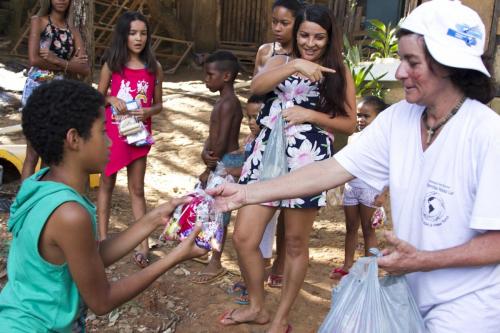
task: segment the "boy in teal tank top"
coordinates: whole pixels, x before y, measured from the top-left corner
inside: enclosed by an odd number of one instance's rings
[[[176,206],[190,200],[185,198],[175,199],[152,210],[130,228],[100,243],[97,241],[95,207],[84,195],[89,173],[102,172],[107,162],[109,140],[105,132],[104,117],[104,99],[96,90],[80,82],[61,80],[46,84],[34,91],[23,111],[23,131],[27,139],[49,167],[38,172],[23,183],[12,207],[8,227],[13,237],[8,259],[8,282],[0,295],[0,327],[2,332],[84,332],[87,305],[97,315],[104,314],[128,301],[145,289],[158,277],[179,262],[206,253],[194,244],[195,232],[165,257],[133,275],[112,283],[106,279],[105,268],[118,260],[131,251],[152,232],[166,222]]]

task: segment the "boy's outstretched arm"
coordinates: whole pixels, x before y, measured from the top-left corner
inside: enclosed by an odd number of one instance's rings
[[[149,212],[127,229],[106,239],[100,243],[99,250],[104,266],[107,267],[123,257],[131,251],[155,230],[159,227],[163,227],[167,223],[176,207],[191,200],[188,196],[184,198],[177,198],[173,199],[167,203],[162,204]]]
[[[51,238],[53,245],[61,250],[68,265],[72,276],[85,302],[94,313],[101,315],[108,312],[134,297],[149,286],[153,281],[166,271],[181,261],[200,255],[206,252],[194,244],[194,238],[199,231],[193,233],[183,242],[166,256],[138,272],[132,275],[112,283],[108,282],[101,257],[96,246],[90,217],[87,211],[77,203],[71,202],[62,205],[53,213],[46,225],[45,233]],[[121,241],[132,240],[128,238]]]

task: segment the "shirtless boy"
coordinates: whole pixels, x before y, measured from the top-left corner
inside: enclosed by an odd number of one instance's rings
[[[210,91],[220,93],[220,98],[215,104],[210,118],[209,131],[209,136],[206,141],[202,153],[202,158],[207,167],[199,178],[204,187],[211,171],[215,170],[218,162],[222,162],[230,174],[232,169],[240,169],[244,161],[244,156],[239,149],[239,140],[240,127],[243,116],[241,105],[234,91],[234,82],[239,70],[238,60],[231,52],[223,51],[218,51],[207,57],[204,68],[205,72],[205,84]],[[222,267],[220,259],[222,252],[213,251],[211,258],[206,268],[193,277],[192,281],[196,283],[208,283],[224,275],[227,271]],[[230,213],[224,216],[224,232],[223,245],[230,218]]]

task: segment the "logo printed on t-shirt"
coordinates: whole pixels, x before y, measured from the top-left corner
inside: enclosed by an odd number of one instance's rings
[[[440,226],[447,221],[449,217],[446,211],[446,205],[444,200],[443,195],[453,195],[454,193],[449,186],[430,180],[427,185],[430,191],[425,195],[424,200],[422,207],[422,217],[424,225],[432,227],[436,226]]]

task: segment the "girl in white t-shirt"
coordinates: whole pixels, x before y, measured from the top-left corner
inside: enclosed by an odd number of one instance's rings
[[[344,263],[342,267],[333,268],[330,274],[330,278],[334,279],[338,279],[347,274],[354,261],[354,255],[358,242],[358,230],[361,223],[364,241],[365,255],[369,255],[368,250],[373,247],[377,247],[377,241],[374,229],[371,224],[371,219],[377,208],[382,206],[385,200],[387,191],[380,192],[358,179],[354,179],[344,185],[343,204],[346,222],[345,251],[345,256]],[[357,106],[357,124],[358,132],[350,136],[348,140],[348,144],[354,142],[361,134],[363,129],[368,126],[387,105],[380,98],[373,96],[368,96],[361,99]]]

